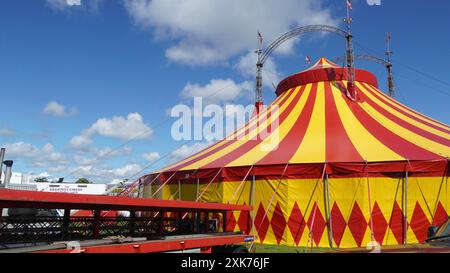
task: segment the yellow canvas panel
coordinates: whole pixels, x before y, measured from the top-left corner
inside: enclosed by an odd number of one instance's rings
[[[182,184],[181,187],[181,199],[185,201],[194,201],[196,200],[197,190],[197,185],[195,184]]]
[[[447,178],[431,177],[421,178],[413,177],[408,178],[408,222],[411,223],[416,203],[419,204],[428,220],[430,226],[433,222],[433,218],[435,214],[438,202],[441,202],[444,207],[448,206],[447,199],[448,192],[447,191]],[[408,241],[409,243],[418,241],[415,234],[409,225],[408,234]]]
[[[341,242],[339,246],[339,248],[351,248],[358,247],[353,235],[348,227],[349,226],[347,226],[344,231],[343,235],[342,236]],[[337,244],[336,241],[334,241],[334,245],[336,248]]]
[[[265,156],[272,151],[277,149],[279,144],[287,135],[290,131],[300,115],[303,110],[308,98],[309,97],[312,85],[308,84],[305,89],[301,96],[300,100],[296,103],[294,108],[284,121],[265,139],[259,144],[254,147],[249,151],[235,160],[229,163],[227,167],[252,165],[255,162],[257,162]]]
[[[401,126],[387,118],[371,106],[366,102],[363,102],[359,105],[361,105],[362,109],[376,120],[383,126],[392,132],[409,141],[423,148],[445,157],[450,157],[450,147],[433,141],[420,135],[413,132]]]
[[[319,81],[317,88],[317,93],[311,118],[309,122],[309,125],[302,142],[296,152],[291,159],[290,163],[310,163],[325,162],[325,149],[326,145],[325,122],[325,106],[324,83]]]
[[[412,215],[416,202],[420,202],[419,203],[428,219],[431,223],[437,203],[437,202],[441,200],[441,196],[444,196],[443,188],[439,194],[440,185],[444,186],[445,178],[431,177],[425,177],[420,178],[414,177],[410,177],[408,180],[408,216],[409,220]]]
[[[345,129],[352,143],[360,154],[365,160],[370,162],[377,161],[390,161],[403,160],[405,159],[383,144],[368,131],[354,115],[347,105],[339,90],[333,85],[331,85],[333,95],[339,115]]]
[[[223,201],[223,187],[224,183],[220,182],[214,182],[209,185],[207,184],[200,184],[199,191],[200,196],[201,194],[199,201],[202,202],[210,202],[215,203],[219,202],[222,203]]]
[[[278,203],[285,218],[287,205],[286,201],[288,197],[288,191],[287,180],[281,180],[274,178],[273,179],[261,180],[255,181],[255,203],[257,204],[255,207],[255,214],[256,216],[261,202],[267,212],[266,218],[270,223],[273,216],[274,210]],[[265,238],[264,243],[271,244],[277,244],[276,238],[273,232],[271,225],[269,223],[269,228],[267,234]],[[281,242],[282,243],[286,241],[286,230],[284,230],[284,235]],[[259,233],[255,231],[256,235]]]
[[[399,108],[411,115],[412,115],[417,118],[430,123],[446,130],[450,130],[450,127],[442,124],[433,119],[428,117],[428,119],[416,113],[415,111],[408,107],[395,100],[393,100],[388,97],[382,92],[376,88],[368,84],[366,84],[367,87],[377,93],[381,96],[385,98],[393,104],[397,106]]]
[[[443,199],[443,204],[442,204],[447,213],[450,214],[450,192],[449,177],[445,177],[445,183],[443,189],[444,193],[443,194],[442,201]]]
[[[367,203],[367,188],[366,182],[364,178],[348,178],[344,179],[329,179],[330,199],[330,210],[332,210],[335,203],[337,205],[346,223],[348,223],[352,213],[355,202],[357,202],[364,215],[364,204]],[[348,224],[345,229],[340,243],[340,247],[346,247],[355,246],[356,242],[348,226]]]
[[[371,193],[372,199],[372,209],[376,201],[385,219],[388,226],[390,221],[395,202],[401,207],[403,203],[403,188],[404,178],[395,178],[384,177],[380,178],[370,178]],[[378,242],[383,245],[396,245],[397,241],[389,227],[388,227],[384,236],[383,242]]]
[[[223,199],[224,203],[237,204],[245,204],[249,205],[251,201],[251,187],[252,181],[248,181],[252,178],[250,176],[248,179],[241,184],[242,181],[238,181],[228,182],[223,183]]]
[[[400,112],[389,106],[383,102],[366,90],[365,86],[359,83],[355,83],[366,96],[367,96],[374,102],[382,108],[390,113],[403,120],[413,125],[426,131],[441,137],[448,139],[450,139],[450,134],[445,133],[441,131],[431,127],[423,123],[417,121],[405,115]]]
[[[144,198],[152,198],[161,199],[162,197],[162,190],[160,190],[157,194],[156,192],[160,187],[160,185],[155,183],[153,185],[149,186],[145,186],[144,189]],[[152,193],[156,193],[155,195]]]
[[[165,200],[176,200],[180,199],[178,197],[179,190],[178,189],[178,185],[170,184],[169,185],[165,185],[161,190],[162,196],[161,198]]]
[[[300,239],[299,246],[304,247],[311,245],[310,234],[309,236],[310,230],[307,224],[313,212],[314,204],[317,204],[317,209],[325,219],[325,208],[323,190],[323,182],[319,179],[289,179],[288,211],[287,221],[296,202],[303,217],[306,225]],[[324,245],[322,244],[324,237],[326,241],[326,245],[328,245],[327,231],[325,230],[319,245]],[[294,238],[291,234],[289,238],[291,241],[290,245],[295,245]]]

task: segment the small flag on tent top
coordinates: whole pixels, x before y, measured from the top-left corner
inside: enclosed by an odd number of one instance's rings
[[[258,31],[258,40],[259,44],[262,44],[263,42],[263,38],[262,34]]]
[[[346,0],[347,4],[347,8],[350,10],[354,9],[353,8],[353,6],[351,0]]]
[[[311,62],[312,62],[310,57],[309,56],[305,56],[305,61],[307,64],[311,64]]]

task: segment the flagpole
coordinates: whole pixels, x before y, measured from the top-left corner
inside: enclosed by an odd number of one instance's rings
[[[261,61],[263,51],[262,49],[263,39],[262,34],[258,31],[257,37],[258,49],[254,52],[257,54],[256,75],[256,81],[255,108],[257,114],[259,114],[260,110],[262,107],[262,71],[263,65]]]
[[[346,0],[347,18],[346,16],[347,30],[347,32],[350,33],[350,12],[349,7],[348,0]]]
[[[346,0],[347,16],[344,20],[344,21],[347,25],[346,46],[346,50],[347,72],[347,88],[349,96],[351,100],[356,100],[357,94],[356,95],[356,90],[354,84],[355,73],[354,68],[354,61],[352,40],[353,38],[351,32],[351,24],[352,20],[350,16],[350,10],[352,10],[352,5],[351,0]]]

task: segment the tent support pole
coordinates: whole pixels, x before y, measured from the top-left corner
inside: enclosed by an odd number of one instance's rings
[[[198,198],[199,194],[199,188],[200,178],[197,178],[197,182],[196,195]],[[199,201],[197,200],[196,200],[197,202]]]
[[[333,240],[332,221],[330,205],[331,199],[330,199],[329,180],[328,173],[327,175],[326,173],[324,183],[325,181],[324,189],[326,194],[325,199],[325,203],[327,208],[328,220],[327,222],[328,224],[329,244],[332,249],[333,247]]]
[[[179,178],[178,181],[178,200],[181,200],[181,182]]]
[[[255,205],[255,184],[256,178],[255,180],[255,175],[252,176],[251,190],[251,194],[250,198],[251,198],[250,202],[252,207],[253,208],[251,213],[252,223],[252,230],[251,228],[252,236],[256,237],[255,236],[255,210],[256,212]]]
[[[408,242],[408,201],[408,180],[409,174],[407,169],[405,173],[404,193],[404,207],[405,205],[404,212],[404,244],[407,244]]]
[[[369,220],[370,225],[371,241],[373,245],[375,241],[374,230],[372,208],[371,192],[370,181],[369,176],[367,168],[368,166],[366,161],[365,171],[367,184],[368,197],[369,209]]]

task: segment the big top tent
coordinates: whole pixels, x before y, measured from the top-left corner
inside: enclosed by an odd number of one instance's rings
[[[450,146],[450,127],[403,105],[379,90],[376,77],[368,71],[356,69],[354,94],[349,94],[347,87],[347,70],[326,59],[322,58],[309,69],[288,77],[279,83],[276,91],[277,97],[269,106],[253,116],[248,123],[228,137],[193,155],[164,169],[142,177],[146,196],[167,199],[197,200],[203,202],[250,204],[254,207],[253,212],[245,214],[230,214],[221,220],[227,230],[245,230],[253,232],[260,243],[299,246],[313,245],[323,247],[364,247],[369,243],[375,241],[382,245],[391,245],[420,242],[426,239],[428,225],[440,225],[448,217],[450,194],[448,187]]]

